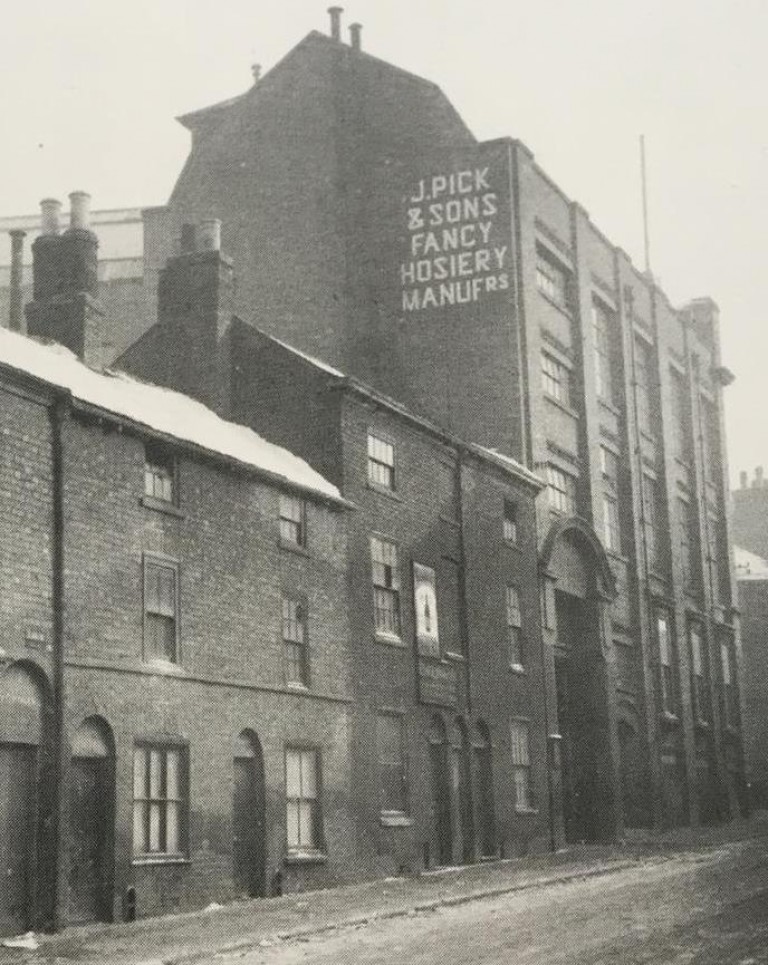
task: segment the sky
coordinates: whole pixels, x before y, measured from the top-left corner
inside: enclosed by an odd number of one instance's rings
[[[707,294],[720,305],[723,360],[736,374],[736,382],[725,391],[730,476],[768,462],[768,415],[762,390],[768,377],[768,329],[762,315],[768,300],[768,13],[766,0],[390,0],[348,0],[343,24],[361,21],[365,50],[440,84],[478,139],[510,135],[525,142],[545,171],[588,211],[594,223],[644,268],[638,136],[646,137],[652,269],[674,305]],[[165,204],[188,151],[188,134],[173,118],[249,88],[253,62],[268,70],[311,29],[328,30],[327,1],[278,0],[4,0],[0,47],[4,142],[0,157],[0,216],[35,212],[40,198],[88,189],[96,209]]]

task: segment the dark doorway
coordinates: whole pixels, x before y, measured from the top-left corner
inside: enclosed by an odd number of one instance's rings
[[[94,718],[85,721],[78,730],[73,741],[70,778],[70,818],[68,884],[68,908],[67,919],[69,923],[85,923],[95,921],[109,921],[112,917],[112,875],[111,862],[114,790],[114,758],[112,737],[108,727],[103,721]]]
[[[265,845],[265,794],[263,760],[260,744],[255,734],[244,730],[237,739],[233,763],[234,770],[233,803],[233,881],[235,893],[242,897],[263,897],[265,893],[266,850]]]
[[[637,828],[647,826],[650,822],[650,816],[648,812],[647,779],[638,731],[636,725],[622,719],[618,724],[622,805],[624,825],[629,828]]]
[[[0,934],[6,935],[26,931],[30,921],[33,859],[35,836],[37,748],[22,745],[0,744]]]
[[[474,859],[474,824],[472,810],[471,772],[469,742],[466,725],[460,717],[455,721],[451,762],[452,797],[455,804],[453,811],[455,825],[453,837],[454,863],[471,863]]]
[[[570,841],[596,841],[613,835],[613,820],[610,814],[612,778],[608,745],[607,708],[604,673],[601,657],[597,603],[557,590],[556,599],[558,639],[558,654],[555,665],[558,719],[562,740],[562,768],[563,808],[566,839]]]
[[[434,717],[430,731],[429,744],[433,807],[433,835],[435,846],[435,860],[438,865],[449,865],[452,860],[452,833],[451,802],[447,750],[447,739],[444,722],[438,717]]]
[[[496,854],[493,782],[490,736],[486,724],[480,721],[477,726],[477,735],[474,749],[475,761],[475,778],[478,840],[480,857],[488,857]]]

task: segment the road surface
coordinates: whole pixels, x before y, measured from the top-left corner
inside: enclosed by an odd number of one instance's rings
[[[643,965],[656,962],[671,965],[761,965],[768,962],[768,838],[733,843],[703,852],[650,858],[631,868],[601,876],[531,889],[504,896],[328,932],[308,939],[279,941],[249,950],[215,955],[205,965],[422,965],[588,965]]]

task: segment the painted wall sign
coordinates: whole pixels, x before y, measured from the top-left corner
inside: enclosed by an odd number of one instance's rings
[[[451,707],[456,707],[458,702],[457,668],[454,664],[437,660],[419,658],[418,665],[419,698],[422,703]]]
[[[433,568],[413,562],[414,600],[416,627],[417,649],[420,655],[435,656],[440,656],[435,572]]]
[[[510,254],[508,242],[499,241],[494,230],[499,208],[499,197],[493,186],[489,166],[473,166],[451,173],[434,175],[420,180],[406,201],[407,256],[400,266],[403,312],[410,312],[476,302],[488,294],[508,290],[510,283]]]

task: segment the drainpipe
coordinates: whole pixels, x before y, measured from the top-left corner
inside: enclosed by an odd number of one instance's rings
[[[61,394],[48,409],[51,431],[52,493],[52,585],[54,716],[52,743],[54,786],[51,837],[53,842],[52,885],[53,899],[52,922],[55,930],[59,930],[62,924],[61,901],[61,884],[62,844],[61,832],[64,798],[63,789],[65,740],[64,735],[64,640],[65,618],[64,537],[64,479],[63,456],[63,428],[68,416],[69,397]]]

